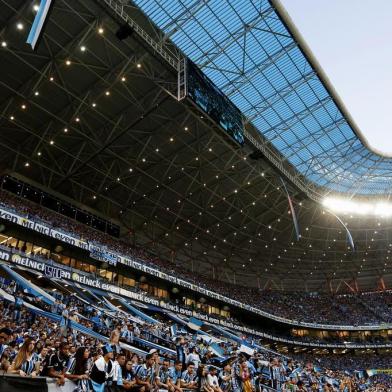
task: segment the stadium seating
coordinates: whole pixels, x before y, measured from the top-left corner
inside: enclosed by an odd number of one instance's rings
[[[369,293],[365,295],[353,294],[337,295],[333,297],[327,295],[297,292],[291,293],[264,291],[256,288],[233,285],[227,282],[220,282],[200,275],[196,275],[185,270],[166,260],[162,260],[150,254],[147,250],[133,247],[128,243],[116,239],[42,207],[4,191],[0,191],[0,205],[12,211],[23,214],[31,219],[47,223],[57,229],[62,230],[66,233],[78,234],[79,238],[102,243],[112,252],[137,258],[147,265],[157,268],[162,271],[170,274],[174,274],[201,287],[207,288],[248,305],[253,306],[273,315],[294,320],[300,319],[304,322],[340,325],[377,325],[392,322],[392,291],[387,291],[380,293]]]
[[[372,387],[376,381],[380,391],[391,387],[391,379],[372,368],[385,369],[390,363],[390,357],[355,358],[343,359],[335,356],[318,359],[305,357],[292,360],[263,348],[250,340],[232,339],[219,335],[218,331],[206,333],[198,330],[189,320],[181,319],[182,326],[174,322],[163,312],[149,317],[141,308],[136,313],[117,307],[114,298],[87,291],[81,297],[75,288],[65,288],[63,281],[53,285],[59,290],[47,292],[42,290],[32,282],[24,283],[22,278],[6,281],[0,291],[1,303],[0,335],[1,343],[1,367],[6,373],[27,377],[43,376],[55,378],[58,385],[76,383],[80,389],[84,385],[95,390],[100,389],[100,363],[106,361],[106,371],[103,375],[103,382],[119,389],[140,389],[143,384],[146,390],[181,388],[198,389],[205,383],[203,391],[215,387],[227,391],[235,390],[235,385],[247,382],[257,391],[278,390],[291,390],[294,384],[298,388],[337,389],[347,385],[364,390]],[[219,373],[219,386],[213,383],[215,368]],[[198,366],[191,365],[192,372],[186,369],[195,361]],[[194,388],[190,383],[190,378],[196,380]],[[10,379],[2,380],[5,386]],[[182,376],[175,376],[181,370]]]

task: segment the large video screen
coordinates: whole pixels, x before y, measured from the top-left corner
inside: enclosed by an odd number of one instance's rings
[[[205,113],[225,130],[235,141],[241,145],[244,145],[244,132],[243,117],[240,111],[214,84],[192,61],[188,60],[187,67],[187,93],[194,103],[202,109]]]

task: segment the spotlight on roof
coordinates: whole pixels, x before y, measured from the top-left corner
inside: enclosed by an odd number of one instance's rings
[[[115,35],[119,40],[123,40],[127,38],[133,34],[133,29],[127,24],[120,26]]]
[[[333,211],[345,214],[366,215],[370,215],[384,217],[388,217],[392,216],[392,203],[384,201],[358,201],[350,199],[328,197],[323,200],[323,205]]]

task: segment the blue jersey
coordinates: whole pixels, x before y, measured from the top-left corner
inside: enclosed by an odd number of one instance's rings
[[[161,383],[166,384],[168,380],[169,376],[169,369],[165,369],[161,366],[158,373],[157,377]]]
[[[193,382],[197,382],[198,378],[195,372],[191,374],[187,371],[184,371],[181,376],[181,380],[188,384],[188,383]]]
[[[178,380],[182,379],[181,378],[181,370],[178,370],[174,367],[170,367],[168,373],[168,377],[174,385],[175,384],[176,384]]]
[[[153,375],[153,367],[147,368],[146,365],[138,365],[135,370],[135,375],[139,380],[144,382],[149,381],[147,382],[152,382],[154,378]]]
[[[35,368],[35,364],[36,360],[34,356],[34,355],[28,360],[26,360],[22,362],[20,370],[21,370],[27,374],[25,375],[31,375]]]

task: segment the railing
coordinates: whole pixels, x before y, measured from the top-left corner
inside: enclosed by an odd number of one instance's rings
[[[30,390],[36,392],[73,392],[77,386],[75,383],[69,380],[65,380],[65,384],[61,387],[56,384],[56,379],[44,377],[32,377],[30,376],[22,377],[18,375],[4,373],[0,375],[0,391],[9,392],[24,392]]]
[[[133,29],[142,40],[146,43],[158,54],[164,59],[178,72],[179,66],[179,58],[177,54],[169,50],[169,48],[163,48],[163,42],[157,42],[131,18],[127,12],[125,12],[125,5],[117,0],[100,0],[112,9],[115,13],[117,15]]]

